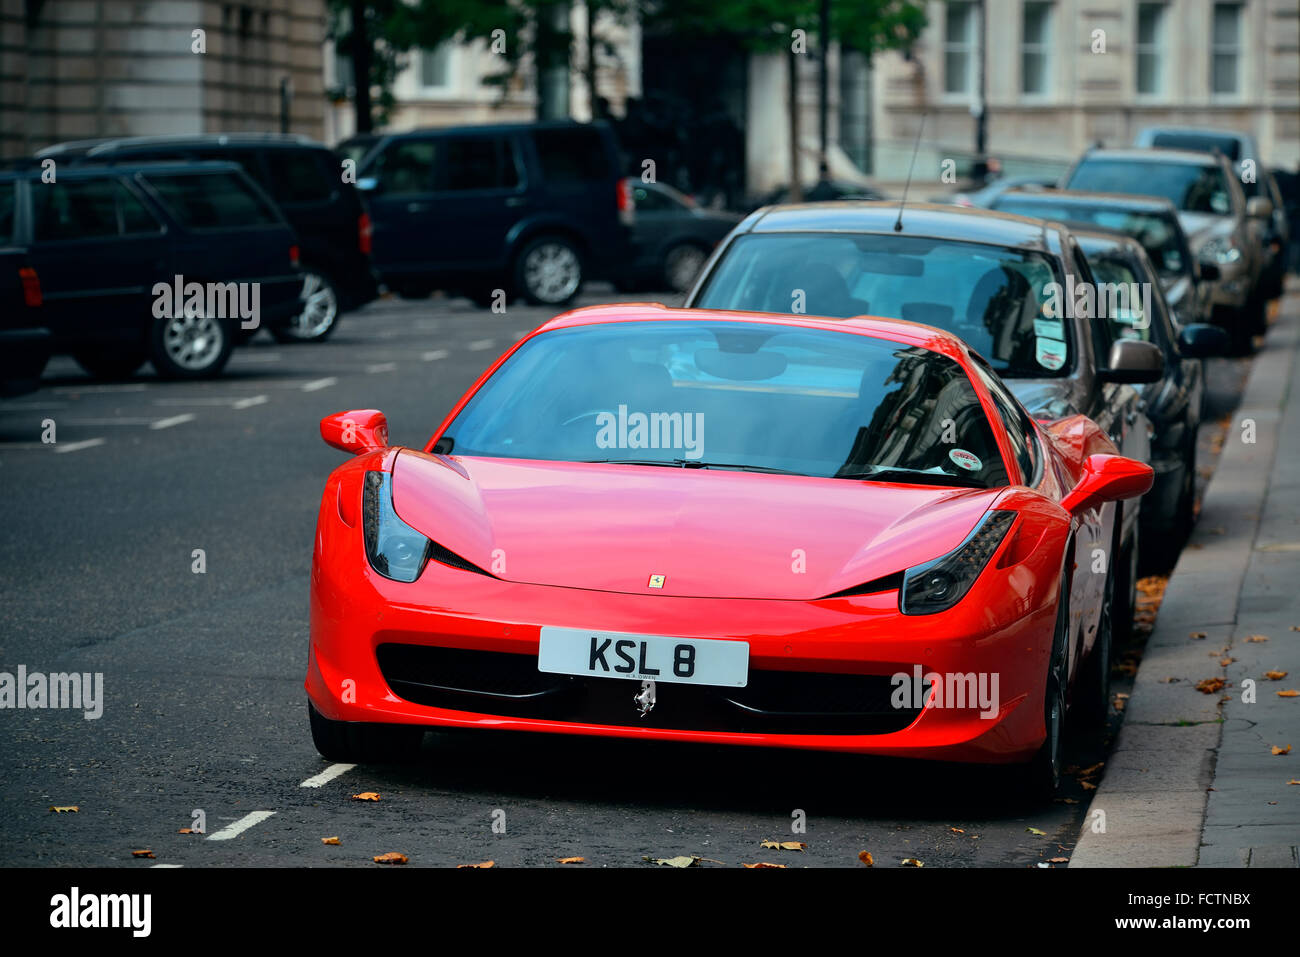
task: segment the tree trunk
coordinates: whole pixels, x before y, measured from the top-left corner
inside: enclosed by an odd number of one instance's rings
[[[355,92],[355,133],[370,133],[373,129],[371,97],[370,93],[373,50],[372,41],[369,35],[366,14],[367,3],[363,0],[351,0],[350,8],[351,16],[350,51],[352,61]]]

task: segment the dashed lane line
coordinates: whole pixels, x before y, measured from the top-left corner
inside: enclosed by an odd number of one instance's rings
[[[395,371],[397,367],[397,362],[384,362],[367,366],[365,371],[369,374],[375,374]]]
[[[201,406],[209,407],[227,407],[238,410],[262,404],[269,400],[265,394],[248,397],[237,398],[233,397],[204,397],[198,396],[186,398],[166,398],[153,400],[153,405],[166,407]]]
[[[54,444],[54,451],[60,454],[74,452],[95,447],[105,444],[106,440],[101,437],[89,439],[70,443]]]
[[[425,351],[421,355],[422,361],[434,361],[443,359],[449,357],[449,352],[443,349]]]
[[[192,413],[186,413],[168,417],[151,422],[149,426],[151,430],[160,430],[169,428],[195,420],[198,417]]]
[[[466,348],[470,351],[480,351],[491,348],[494,343],[494,339],[480,339],[467,343]]]
[[[301,385],[301,390],[305,392],[312,392],[321,390],[335,385],[338,381],[337,377],[332,376],[309,381]]]
[[[275,811],[260,810],[251,812],[233,823],[208,836],[206,840],[229,840],[235,838],[245,831],[274,815]]]
[[[149,385],[145,383],[131,383],[127,384],[97,385],[55,387],[51,391],[56,394],[89,394],[135,392],[145,391]]]
[[[323,771],[309,778],[301,783],[299,787],[312,788],[318,788],[356,767],[356,764],[336,763],[331,765]]]

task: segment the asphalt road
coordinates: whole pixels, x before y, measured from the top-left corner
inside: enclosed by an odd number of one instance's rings
[[[200,383],[163,383],[148,373],[121,383],[95,384],[68,359],[52,361],[40,392],[0,403],[0,488],[6,505],[0,542],[0,671],[103,673],[103,716],[93,721],[74,711],[0,709],[0,866],[373,866],[373,855],[401,851],[413,866],[553,864],[558,857],[581,856],[591,866],[644,866],[642,858],[693,855],[732,865],[770,860],[797,866],[853,866],[864,849],[883,867],[914,857],[928,866],[1028,866],[1069,856],[1089,794],[1073,776],[1055,805],[1035,810],[1005,799],[988,773],[947,766],[838,756],[487,732],[427,735],[419,760],[411,765],[349,768],[315,788],[303,783],[335,767],[318,757],[309,737],[302,684],[306,656],[308,579],[315,515],[323,482],[343,456],[320,442],[316,423],[327,413],[353,408],[383,408],[394,444],[421,445],[460,394],[500,352],[551,313],[518,305],[497,316],[461,300],[382,301],[347,317],[327,344],[285,346],[263,337],[236,353],[224,379]],[[1248,361],[1211,362],[1212,408],[1218,417],[1232,410]],[[764,839],[808,842],[805,853],[761,849]],[[1201,466],[1213,466],[1213,425],[1202,434]],[[1076,746],[1075,765],[1104,760],[1104,750]],[[184,834],[197,811],[203,812],[206,834]],[[42,443],[45,420],[54,420],[56,443]],[[378,803],[350,799],[367,790],[381,794]],[[218,832],[231,825],[247,828],[227,840]],[[202,549],[205,571],[196,574],[194,549]],[[802,811],[807,832],[791,831]]]

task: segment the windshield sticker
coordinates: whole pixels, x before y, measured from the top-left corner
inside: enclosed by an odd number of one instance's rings
[[[1041,338],[1049,338],[1064,341],[1064,326],[1060,321],[1048,319],[1034,319],[1034,326],[1035,335]]]
[[[980,458],[974,454],[963,449],[953,449],[949,451],[949,457],[954,464],[963,469],[970,471],[980,471],[983,467]]]
[[[1054,371],[1062,368],[1066,360],[1066,345],[1063,341],[1039,336],[1036,340],[1036,352],[1035,357],[1038,364],[1046,369]]]

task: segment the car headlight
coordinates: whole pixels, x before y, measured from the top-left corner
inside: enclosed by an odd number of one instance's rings
[[[965,596],[998,548],[1016,518],[1015,511],[995,510],[988,513],[962,544],[952,551],[934,560],[907,570],[900,598],[900,609],[904,614],[915,615],[934,614],[951,608]]]
[[[428,538],[402,521],[393,508],[391,490],[392,474],[385,472],[367,471],[363,494],[362,524],[366,554],[372,568],[384,577],[401,582],[412,582],[417,579],[428,560],[431,543]]]
[[[1203,261],[1224,265],[1238,262],[1242,257],[1241,250],[1227,237],[1216,237],[1207,241],[1200,249],[1199,258]]]

